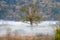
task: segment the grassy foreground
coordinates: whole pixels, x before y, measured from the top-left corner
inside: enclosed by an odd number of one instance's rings
[[[0,40],[52,40],[53,38],[52,34],[51,36],[49,35],[37,35],[27,36],[29,35],[26,36],[14,35],[15,36],[11,35],[8,35],[4,36],[0,36]]]

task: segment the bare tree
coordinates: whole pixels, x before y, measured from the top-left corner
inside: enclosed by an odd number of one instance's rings
[[[35,24],[37,21],[37,24],[40,20],[40,17],[37,15],[35,14],[38,14],[40,12],[40,8],[34,4],[31,3],[31,5],[30,3],[28,7],[24,6],[21,7],[20,11],[26,13],[25,18],[24,16],[24,21],[29,21],[32,28],[34,22]],[[23,19],[23,18],[22,17],[22,19]]]

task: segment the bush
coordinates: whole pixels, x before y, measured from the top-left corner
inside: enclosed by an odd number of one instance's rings
[[[56,29],[55,40],[60,40],[60,28],[58,29]]]

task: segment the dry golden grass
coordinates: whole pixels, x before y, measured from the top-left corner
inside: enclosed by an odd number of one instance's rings
[[[53,36],[45,35],[41,35],[37,36],[39,35],[31,36],[27,36],[29,35],[25,36],[15,35],[16,36],[11,35],[9,36],[5,35],[7,36],[2,36],[1,35],[0,40],[52,40]]]

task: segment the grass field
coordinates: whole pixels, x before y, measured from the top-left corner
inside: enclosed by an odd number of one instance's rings
[[[0,36],[0,40],[52,40],[53,38],[53,36],[51,35],[30,35],[32,36],[25,35],[27,36],[16,35],[12,36],[14,35],[7,35],[3,36]]]

